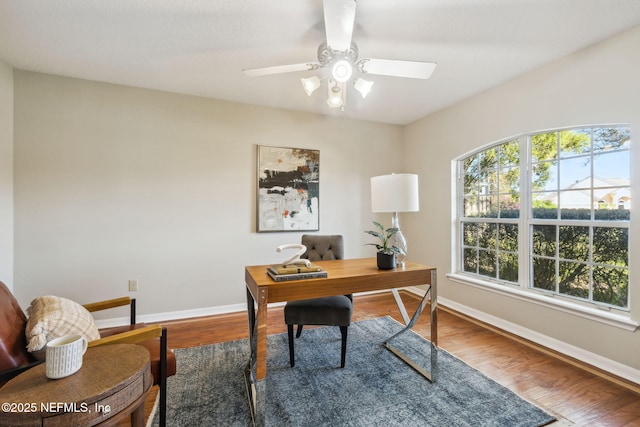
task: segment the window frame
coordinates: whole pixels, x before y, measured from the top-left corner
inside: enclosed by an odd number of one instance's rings
[[[532,273],[533,243],[533,226],[541,224],[559,226],[586,226],[591,234],[596,226],[619,227],[630,230],[632,221],[597,221],[593,212],[589,220],[561,220],[559,211],[557,219],[550,220],[533,217],[531,206],[533,189],[531,143],[533,135],[574,130],[614,127],[631,127],[625,123],[617,123],[566,127],[528,133],[495,141],[460,156],[452,160],[452,256],[451,273],[447,275],[453,281],[489,290],[494,292],[558,309],[629,330],[636,330],[638,323],[630,319],[631,305],[631,291],[629,290],[626,307],[620,307],[592,300],[593,284],[589,287],[589,300],[574,297],[533,287]],[[465,217],[465,160],[505,143],[518,140],[519,146],[519,185],[520,213],[518,218],[502,218],[497,214],[495,218]],[[518,224],[518,282],[514,283],[496,278],[466,272],[463,264],[465,245],[463,231],[463,224],[488,222],[498,224]],[[630,260],[627,261],[627,273],[631,284],[632,270]],[[595,186],[592,181],[589,188],[592,193]],[[589,259],[590,266],[596,265],[595,260]],[[590,177],[595,176],[592,169]]]

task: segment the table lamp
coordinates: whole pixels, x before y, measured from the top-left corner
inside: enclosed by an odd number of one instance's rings
[[[419,211],[418,176],[415,174],[392,174],[373,177],[371,179],[371,194],[372,212],[392,212],[392,227],[398,228],[399,231],[392,237],[390,243],[403,251],[403,253],[396,253],[396,264],[403,265],[407,250],[407,245],[406,240],[400,229],[398,212],[414,212]]]

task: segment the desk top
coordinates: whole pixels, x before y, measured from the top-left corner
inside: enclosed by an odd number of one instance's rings
[[[276,282],[269,277],[266,269],[271,265],[248,266],[245,270],[245,280],[248,288],[256,300],[259,301],[259,290],[266,295],[266,302],[276,302],[361,292],[431,284],[431,271],[435,272],[436,268],[406,261],[404,266],[389,270],[378,270],[375,258],[356,259],[333,260],[327,261],[313,261],[329,274],[327,278],[306,279],[293,281]]]
[[[30,425],[39,424],[42,418],[54,417],[60,420],[60,425],[71,425],[70,421],[76,422],[108,418],[119,412],[151,387],[150,358],[148,350],[142,346],[131,344],[115,344],[89,348],[83,357],[83,364],[79,371],[63,379],[50,379],[46,377],[44,363],[31,368],[6,383],[0,390],[0,401],[4,404],[0,414],[0,425],[6,425],[5,420],[10,425]],[[109,413],[97,414],[96,409],[104,409],[108,402]],[[109,398],[118,395],[116,399]],[[104,406],[99,407],[102,401]],[[6,406],[12,404],[16,407]]]

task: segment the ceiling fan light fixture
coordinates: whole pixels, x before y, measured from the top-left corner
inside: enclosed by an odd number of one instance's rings
[[[374,82],[360,78],[368,75],[377,75],[416,79],[429,79],[437,64],[432,62],[405,60],[367,58],[359,59],[359,48],[353,40],[356,6],[357,0],[322,0],[324,17],[325,40],[317,47],[317,62],[310,62],[242,70],[246,76],[253,77],[301,71],[320,71],[319,75],[300,79],[304,89],[309,97],[327,80],[328,96],[326,100],[328,107],[345,109],[347,92],[353,87],[365,99],[371,91]]]
[[[311,76],[313,77],[305,78],[301,78],[301,82],[304,89],[308,96],[311,96],[321,85],[322,80],[317,76]]]
[[[330,79],[328,86],[328,93],[327,104],[332,108],[337,108],[343,106],[344,102],[344,92],[341,86],[336,82]]]
[[[357,78],[354,83],[354,87],[361,95],[364,100],[369,93],[374,83],[373,81],[369,81],[361,78]]]
[[[353,68],[350,62],[344,59],[336,61],[332,68],[332,77],[338,82],[343,83],[347,81],[351,78],[353,72]]]

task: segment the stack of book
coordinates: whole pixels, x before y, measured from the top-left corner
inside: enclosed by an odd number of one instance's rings
[[[300,265],[278,265],[270,266],[267,270],[267,272],[272,279],[278,282],[283,281],[307,279],[320,278],[327,278],[327,272],[322,270],[318,265],[312,264],[308,266]]]

